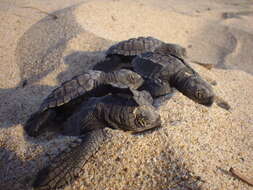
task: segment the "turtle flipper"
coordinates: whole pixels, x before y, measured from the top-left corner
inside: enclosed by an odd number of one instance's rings
[[[30,117],[25,124],[24,128],[27,134],[30,136],[36,137],[36,136],[40,135],[43,130],[46,126],[50,125],[50,121],[52,123],[53,118],[57,115],[56,114],[55,110],[51,109],[49,109],[43,112],[37,112],[30,116]]]
[[[83,173],[83,169],[86,163],[91,156],[97,152],[101,145],[108,137],[104,129],[98,129],[87,133],[84,135],[80,136],[80,141],[59,155],[53,159],[52,163],[48,166],[39,171],[33,183],[33,187],[37,190],[48,190],[61,188],[71,183],[78,177]]]

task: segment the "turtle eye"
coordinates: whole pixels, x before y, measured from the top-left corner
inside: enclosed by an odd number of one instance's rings
[[[133,75],[129,75],[128,78],[128,80],[132,82],[135,81],[135,77]]]
[[[137,115],[136,118],[137,123],[141,126],[143,127],[146,126],[146,120],[145,122],[146,119],[141,115]]]
[[[129,75],[127,79],[129,81],[132,83],[134,83],[136,80],[134,76],[133,75]]]
[[[141,126],[145,126],[145,120],[142,118],[138,120],[138,121],[140,125]]]
[[[196,93],[196,97],[200,99],[202,99],[204,97],[204,93],[203,90],[197,89]]]

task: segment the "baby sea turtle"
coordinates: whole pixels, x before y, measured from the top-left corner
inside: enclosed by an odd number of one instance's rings
[[[95,71],[91,70],[83,74],[74,77],[70,80],[65,82],[59,87],[54,90],[43,102],[40,107],[38,111],[29,118],[25,125],[25,129],[28,135],[33,136],[37,136],[41,131],[45,127],[55,123],[63,122],[71,115],[81,102],[86,100],[91,97],[98,97],[106,95],[110,93],[114,93],[123,92],[129,87],[135,89],[139,87],[143,82],[143,78],[136,73],[129,70],[122,69],[120,70],[108,73],[105,73],[101,71]]]
[[[39,171],[32,186],[38,190],[48,190],[61,188],[73,182],[78,177],[84,173],[84,165],[88,160],[99,148],[104,141],[108,138],[108,134],[106,134],[105,128],[120,129],[126,131],[139,132],[158,127],[161,125],[161,121],[160,116],[147,98],[148,93],[141,91],[137,91],[129,89],[130,91],[123,96],[119,94],[108,95],[103,97],[90,98],[87,102],[83,102],[78,111],[75,112],[64,124],[65,130],[65,134],[70,135],[76,135],[80,137],[80,141],[77,142],[75,146],[68,149],[53,159],[51,165],[48,166]]]
[[[106,52],[106,57],[105,61],[100,62],[96,64],[93,68],[95,70],[100,70],[105,72],[109,72],[117,70],[123,68],[129,69],[135,71],[133,66],[132,61],[136,56],[148,52],[159,52],[174,56],[179,58],[183,60],[184,57],[186,57],[186,49],[176,44],[162,42],[162,41],[153,37],[140,37],[136,38],[132,38],[128,40],[122,41],[110,47]],[[145,90],[151,93],[152,97],[156,100],[161,97],[166,97],[164,100],[168,99],[174,91],[169,84],[160,80],[154,80],[154,78],[146,78],[144,84],[140,88],[141,90]]]
[[[186,49],[177,44],[167,43],[153,37],[140,37],[136,38],[132,38],[128,40],[122,41],[110,47],[106,52],[106,57],[105,61],[100,62],[94,66],[93,70],[102,70],[105,72],[110,72],[118,69],[125,68],[131,69],[132,68],[132,64],[131,63],[134,57],[143,53],[149,52],[153,52],[157,49],[161,48],[166,47],[167,52],[165,53],[170,54],[176,56],[180,58],[184,58],[186,55]]]
[[[212,87],[200,77],[200,75],[195,71],[183,60],[174,56],[170,55],[166,55],[162,53],[156,52],[149,52],[136,56],[132,62],[134,69],[134,71],[141,75],[145,79],[153,79],[156,81],[160,81],[160,83],[166,83],[175,88],[189,98],[193,100],[198,103],[208,106],[212,105],[214,98],[214,93]]]

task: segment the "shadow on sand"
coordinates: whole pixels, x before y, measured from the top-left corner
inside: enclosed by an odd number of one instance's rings
[[[103,57],[103,52],[75,52],[65,57],[63,54],[66,48],[68,42],[79,34],[86,31],[74,20],[73,12],[77,6],[77,5],[53,13],[58,16],[58,19],[52,19],[49,15],[30,27],[18,41],[16,49],[16,58],[19,68],[21,81],[16,87],[7,89],[0,89],[0,128],[7,128],[20,123],[24,123],[32,112],[36,111],[44,98],[56,87],[52,86],[33,84],[39,81],[58,68],[62,64],[67,64],[68,66],[67,70],[59,74],[57,78],[59,83],[61,83],[73,77],[74,75],[79,74],[88,69],[87,65],[91,65]]]

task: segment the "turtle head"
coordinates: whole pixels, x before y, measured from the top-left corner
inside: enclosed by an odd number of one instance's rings
[[[144,81],[142,77],[138,74],[130,70],[124,69],[120,69],[122,70],[115,71],[116,77],[120,83],[122,83],[124,85],[133,89],[137,89],[138,88],[142,85]]]
[[[154,128],[162,126],[161,125],[161,119],[159,113],[157,113],[157,112],[153,106],[143,105],[144,106],[140,106],[136,107],[133,113],[134,115],[134,123],[135,127],[132,130],[136,132],[139,132]]]
[[[186,58],[187,56],[187,52],[185,48],[177,44],[167,43],[165,43],[163,44],[157,48],[154,52],[155,53],[163,55],[172,55],[177,57],[181,59]]]
[[[183,90],[180,90],[182,93],[191,99],[198,103],[206,106],[210,106],[213,104],[215,95],[214,94],[212,87],[206,82],[200,78],[198,77],[192,77],[194,78],[190,78],[187,82],[188,84],[185,85]]]

